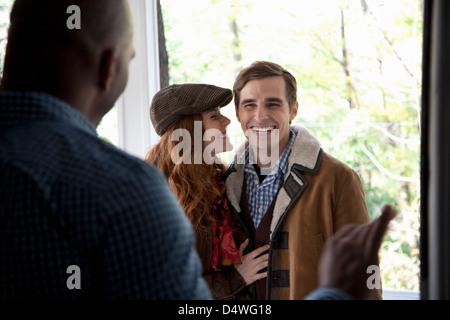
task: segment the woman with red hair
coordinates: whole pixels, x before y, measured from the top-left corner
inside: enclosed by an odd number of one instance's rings
[[[183,84],[168,86],[154,95],[150,109],[151,120],[156,131],[161,139],[147,154],[146,161],[154,164],[165,174],[171,187],[195,229],[197,240],[197,250],[203,264],[203,275],[209,286],[214,299],[250,299],[249,285],[267,276],[266,271],[268,256],[266,252],[268,248],[264,246],[245,254],[249,241],[242,222],[229,209],[224,180],[225,167],[216,155],[221,152],[229,151],[233,148],[225,131],[231,120],[221,114],[220,109],[232,101],[232,90],[204,84]]]

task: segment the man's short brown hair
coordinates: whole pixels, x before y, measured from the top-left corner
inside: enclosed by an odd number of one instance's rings
[[[239,108],[240,98],[240,93],[243,88],[249,81],[254,80],[260,79],[268,77],[281,76],[284,78],[286,85],[286,93],[290,109],[292,109],[297,100],[297,83],[295,77],[289,72],[285,69],[279,65],[275,63],[266,61],[256,61],[248,67],[240,72],[235,81],[233,88],[234,95],[234,99],[236,110]]]

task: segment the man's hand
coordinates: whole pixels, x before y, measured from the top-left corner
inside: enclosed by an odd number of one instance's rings
[[[381,216],[366,224],[362,225],[347,225],[342,228],[331,238],[326,243],[321,258],[319,266],[319,288],[336,288],[348,294],[356,299],[367,299],[371,292],[367,285],[368,274],[366,273],[369,265],[379,265],[378,252],[389,223],[396,216],[396,212],[391,206],[387,205],[382,208]]]

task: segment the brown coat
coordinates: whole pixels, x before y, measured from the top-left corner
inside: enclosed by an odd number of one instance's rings
[[[358,224],[369,222],[368,210],[365,201],[364,189],[357,173],[345,164],[327,154],[321,149],[319,141],[305,128],[298,126],[290,127],[297,135],[288,162],[288,171],[284,179],[284,183],[272,205],[273,210],[271,220],[267,225],[270,241],[268,276],[266,282],[266,298],[278,300],[302,299],[317,287],[318,281],[318,263],[325,241],[331,237],[338,229],[349,223]],[[245,181],[242,164],[236,163],[237,157],[231,167],[226,182],[228,199],[232,208],[239,214],[243,216],[246,209],[241,207],[241,197]],[[237,151],[237,156],[242,155],[246,147],[244,143]],[[381,299],[381,290],[376,290],[374,298]]]

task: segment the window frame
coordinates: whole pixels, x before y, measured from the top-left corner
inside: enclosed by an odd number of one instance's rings
[[[133,42],[136,53],[136,56],[130,64],[128,85],[125,90],[116,103],[118,115],[117,117],[118,125],[118,147],[127,152],[142,159],[150,148],[159,141],[159,137],[151,124],[149,113],[149,109],[152,97],[160,88],[159,71],[158,36],[157,13],[157,4],[156,0],[129,0],[130,5],[133,17],[134,29],[134,35]]]

